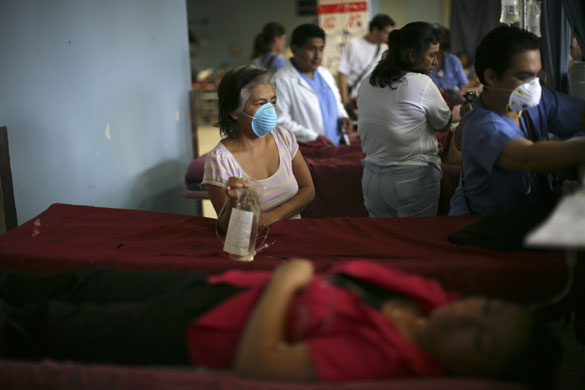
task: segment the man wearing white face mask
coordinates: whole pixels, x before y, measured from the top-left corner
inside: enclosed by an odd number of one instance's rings
[[[585,138],[562,141],[549,141],[549,132],[561,139],[567,139],[582,131],[585,124],[585,101],[540,86],[538,75],[541,71],[541,58],[539,48],[539,39],[533,34],[513,27],[498,27],[485,36],[477,49],[475,66],[484,90],[464,120],[461,148],[462,156],[462,173],[459,185],[451,201],[450,215],[483,214],[504,210],[512,210],[524,205],[538,206],[549,203],[553,191],[548,174],[585,161]]]

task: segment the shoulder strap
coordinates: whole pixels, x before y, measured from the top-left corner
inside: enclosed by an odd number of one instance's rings
[[[358,85],[359,85],[365,75],[370,68],[373,62],[375,62],[381,48],[381,44],[378,44],[374,55],[371,59],[367,66],[363,69],[359,76],[357,77],[355,82],[349,87],[349,90],[351,90],[357,86]]]

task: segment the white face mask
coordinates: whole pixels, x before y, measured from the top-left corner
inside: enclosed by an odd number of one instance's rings
[[[537,106],[539,103],[541,98],[542,90],[538,77],[536,77],[531,80],[521,85],[512,91],[507,106],[510,110],[519,111],[525,110],[529,108]]]

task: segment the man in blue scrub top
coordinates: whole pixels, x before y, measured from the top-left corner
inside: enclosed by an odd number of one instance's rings
[[[325,42],[325,33],[320,27],[314,24],[304,24],[299,26],[293,31],[291,41],[291,49],[294,55],[287,64],[275,74],[274,79],[277,98],[276,110],[278,117],[278,124],[290,129],[300,141],[312,141],[321,139],[332,145],[338,145],[342,142],[343,134],[351,129],[352,123],[341,102],[341,97],[334,78],[328,70],[320,66],[322,61]]]
[[[585,101],[540,86],[538,76],[541,71],[541,58],[539,48],[539,40],[534,34],[512,27],[498,27],[485,36],[477,49],[475,66],[484,90],[474,104],[473,109],[464,119],[461,148],[462,156],[462,173],[459,185],[451,201],[450,215],[483,214],[503,210],[511,210],[523,205],[538,205],[550,198],[551,188],[550,178],[547,174],[585,161],[585,138],[555,141],[549,140],[549,132],[561,139],[566,139],[582,131],[585,124]]]

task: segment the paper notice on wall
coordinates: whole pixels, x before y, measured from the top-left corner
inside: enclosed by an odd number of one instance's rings
[[[580,248],[585,248],[585,187],[578,191],[563,197],[557,205],[549,217],[539,226],[527,235],[525,241],[525,246],[536,247]]]
[[[338,63],[347,43],[354,38],[365,35],[368,31],[369,17],[369,1],[331,0],[319,0],[317,6],[317,10],[319,25],[326,33],[326,41],[322,66],[326,67],[332,74],[336,74]]]

